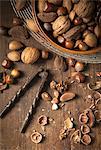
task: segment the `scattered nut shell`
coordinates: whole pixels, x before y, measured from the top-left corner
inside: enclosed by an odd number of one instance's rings
[[[73,99],[73,97],[74,99],[76,95],[74,94],[76,93],[70,92],[65,92],[60,98],[60,99],[61,102],[65,102]]]
[[[91,143],[91,139],[90,135],[86,134],[82,136],[81,141],[84,145],[89,145]]]
[[[97,90],[101,89],[101,81],[97,81],[97,82],[94,83],[96,84],[87,83],[87,85],[88,89],[93,90]]]
[[[64,121],[64,129],[72,129],[73,127],[73,123],[69,117]]]
[[[82,134],[86,134],[90,132],[90,129],[88,125],[84,124],[81,126],[81,130]]]
[[[36,25],[34,20],[32,19],[27,19],[26,22],[29,29],[34,32],[37,33],[38,31],[37,25]]]
[[[28,64],[32,64],[38,60],[40,55],[40,53],[38,49],[30,47],[26,47],[23,51],[21,55],[21,59],[23,63]]]
[[[17,51],[12,51],[8,53],[7,56],[9,59],[9,60],[14,61],[19,61],[20,59],[20,53]]]
[[[10,42],[9,45],[9,50],[15,50],[20,49],[24,46],[23,45],[21,42],[17,41],[14,41],[14,40]]]
[[[101,110],[96,110],[94,113],[95,117],[97,122],[100,122],[101,120]]]
[[[62,129],[60,130],[59,139],[62,140],[67,137],[67,134],[65,129]]]
[[[43,126],[47,124],[48,122],[47,116],[43,115],[41,115],[38,119],[38,123]]]
[[[74,131],[74,132],[71,136],[70,140],[74,142],[75,143],[80,143],[81,139],[81,134],[80,130],[78,130]]]
[[[88,117],[85,113],[81,113],[83,114],[80,114],[79,118],[79,122],[82,124],[86,124],[87,123],[89,118]]]
[[[35,131],[35,133],[34,131],[31,135],[31,141],[37,144],[41,142],[42,140],[42,135],[39,133]]]
[[[72,74],[72,78],[78,83],[83,83],[85,80],[85,75],[83,73],[79,72],[74,72],[74,74]]]
[[[50,93],[44,92],[41,94],[42,99],[46,101],[51,101],[51,96],[48,94]]]
[[[52,106],[52,110],[58,110],[58,108],[59,108],[57,104],[54,103]]]
[[[94,114],[91,109],[87,109],[83,112],[88,116],[89,120],[88,118],[88,123],[89,127],[93,127],[95,122],[95,118]]]

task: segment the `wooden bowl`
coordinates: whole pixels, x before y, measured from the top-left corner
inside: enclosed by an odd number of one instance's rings
[[[49,44],[50,45],[54,48],[54,52],[56,49],[61,53],[62,53],[69,54],[67,53],[72,54],[87,55],[94,54],[98,52],[101,52],[101,46],[91,49],[86,51],[74,50],[67,49],[59,45],[52,40],[44,31],[41,26],[37,17],[36,11],[37,13],[36,8],[36,1],[34,0],[32,2],[32,10],[33,8],[32,12],[33,10],[32,14],[33,12],[33,17],[35,21],[36,25],[37,26],[40,33],[43,37]]]

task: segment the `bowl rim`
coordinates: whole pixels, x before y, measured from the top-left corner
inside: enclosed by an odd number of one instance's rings
[[[64,52],[68,54],[69,53],[70,54],[74,54],[79,55],[77,54],[84,55],[94,54],[98,52],[100,53],[101,51],[101,46],[91,49],[86,51],[74,50],[67,49],[61,46],[56,43],[45,33],[40,24],[37,17],[36,13],[36,9],[35,4],[36,0],[33,0],[32,3],[32,14],[34,18],[34,20],[37,26],[39,31],[47,41],[49,44],[50,42],[50,46],[51,45],[55,48],[59,50],[60,52]]]

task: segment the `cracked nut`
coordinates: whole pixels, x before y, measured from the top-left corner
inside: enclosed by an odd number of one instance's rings
[[[81,113],[83,114],[80,114],[79,118],[79,122],[82,124],[86,124],[87,123],[89,119],[87,115],[85,113]]]
[[[34,131],[31,135],[31,141],[37,144],[41,142],[42,140],[42,135],[39,133],[35,131],[35,133]]]
[[[38,119],[38,123],[43,126],[47,124],[48,122],[47,116],[43,115],[41,115]]]
[[[91,139],[90,135],[86,134],[82,136],[81,141],[84,145],[89,145],[91,143]]]
[[[84,124],[81,126],[81,130],[82,134],[86,134],[90,132],[90,129],[88,125]]]

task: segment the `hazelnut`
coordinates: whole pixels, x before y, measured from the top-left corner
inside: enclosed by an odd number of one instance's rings
[[[56,97],[52,99],[51,103],[54,104],[58,104],[59,102],[59,101]]]
[[[54,89],[53,94],[55,98],[58,98],[59,96],[59,92],[58,91]]]
[[[54,81],[51,81],[50,83],[50,87],[51,89],[55,89],[56,88],[56,84],[58,84]]]
[[[13,84],[14,82],[14,80],[12,76],[10,75],[6,75],[6,76],[5,80],[7,84]]]
[[[12,51],[8,53],[7,56],[9,59],[9,60],[14,61],[19,61],[20,59],[20,53],[17,51]]]
[[[50,23],[44,23],[44,25],[43,25],[47,32],[48,31],[52,31],[52,27]]]
[[[31,135],[31,141],[37,144],[41,142],[42,140],[42,135],[39,133],[35,131],[35,133],[34,131]]]
[[[88,48],[88,47],[86,43],[82,42],[80,42],[79,46],[78,44],[79,49],[84,51],[89,49]]]
[[[20,77],[21,72],[17,69],[13,69],[11,72],[11,76],[14,78],[16,78]]]
[[[26,47],[23,51],[21,55],[21,59],[23,63],[28,64],[32,64],[38,60],[40,55],[40,53],[38,49],[30,47]]]
[[[85,75],[80,72],[77,72],[74,76],[74,80],[78,83],[83,83],[85,80]]]
[[[82,136],[81,141],[84,145],[89,145],[91,143],[91,139],[90,135],[86,134]]]
[[[70,67],[74,67],[76,62],[76,60],[72,58],[68,58],[67,61],[67,62]]]
[[[12,40],[9,44],[9,50],[15,50],[20,49],[24,46],[23,45],[21,42],[13,40],[13,42]]]
[[[42,57],[43,59],[47,59],[49,55],[49,52],[44,50],[42,50]]]
[[[97,45],[97,38],[95,34],[91,33],[90,33],[86,35],[84,41],[89,47],[96,47]]]
[[[84,69],[84,63],[80,62],[76,62],[75,66],[75,70],[78,72],[85,70]]]
[[[8,28],[3,26],[0,26],[0,35],[8,35]]]
[[[78,18],[80,17],[74,19],[74,25],[78,25],[82,24],[83,21],[82,18]]]
[[[68,49],[73,49],[74,45],[74,42],[72,41],[65,41],[65,47]]]
[[[52,108],[52,110],[58,110],[58,108],[59,108],[57,104],[53,103]]]
[[[13,26],[17,26],[22,24],[22,20],[18,17],[14,17],[13,20]]]
[[[62,36],[58,36],[57,39],[60,44],[64,45],[65,41],[64,37]]]
[[[12,61],[8,60],[9,59],[4,59],[2,63],[2,65],[5,69],[9,69],[13,64]]]
[[[51,101],[51,97],[47,92],[43,92],[41,95],[42,99],[46,101]]]
[[[66,7],[59,7],[57,10],[58,17],[59,16],[66,15],[67,11]]]
[[[45,115],[41,115],[38,119],[38,123],[43,126],[47,124],[48,121],[46,116]]]

